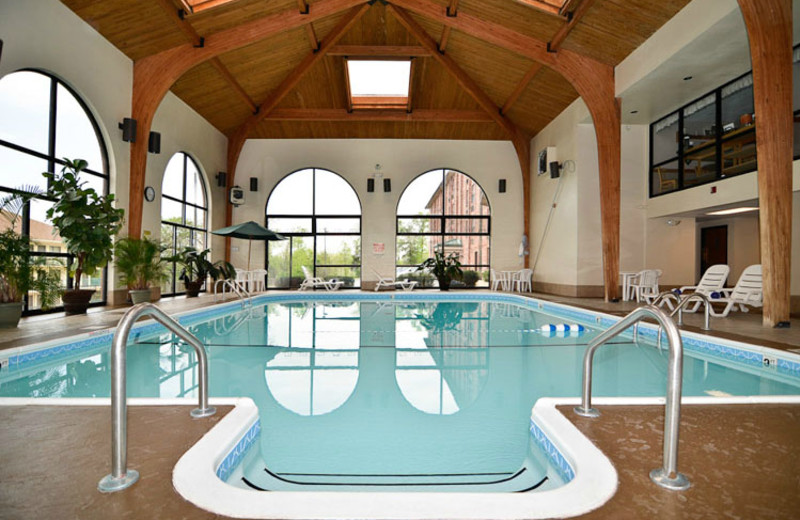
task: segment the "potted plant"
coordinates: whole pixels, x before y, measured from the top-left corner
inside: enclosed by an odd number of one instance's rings
[[[124,238],[117,241],[115,248],[115,265],[120,276],[120,280],[127,286],[132,302],[136,304],[151,301],[151,285],[159,283],[166,278],[166,259],[161,257],[164,248],[158,243],[148,238],[141,239],[135,238]]]
[[[436,277],[438,281],[440,290],[445,291],[449,290],[451,281],[454,280],[461,280],[463,273],[458,257],[454,252],[446,256],[441,252],[436,251],[433,258],[429,258],[422,262],[416,270],[426,270]]]
[[[121,229],[124,211],[114,207],[114,194],[100,195],[79,178],[80,172],[87,167],[88,163],[80,158],[72,161],[65,158],[65,165],[59,174],[48,172],[42,174],[49,180],[47,194],[56,201],[47,211],[47,215],[67,246],[67,251],[77,258],[69,272],[74,278],[74,288],[64,291],[62,297],[66,314],[84,314],[95,289],[80,290],[82,274],[91,275],[106,265],[113,256],[113,236]]]
[[[12,328],[17,326],[21,317],[24,296],[31,290],[39,293],[42,308],[47,309],[57,300],[60,287],[60,277],[57,272],[49,271],[43,264],[32,259],[30,253],[30,240],[28,236],[17,233],[16,228],[19,211],[24,203],[31,198],[32,194],[27,193],[19,195],[15,194],[5,198],[0,204],[0,211],[7,222],[7,228],[0,232],[0,328]],[[17,205],[16,211],[10,211],[5,208]]]
[[[185,284],[187,297],[197,297],[202,286],[208,277],[212,277],[215,281],[220,278],[229,279],[235,278],[236,274],[233,265],[226,261],[220,261],[213,263],[206,259],[211,249],[206,249],[202,251],[198,251],[192,247],[187,246],[181,251],[166,260],[176,262],[182,265],[182,270],[179,277]]]

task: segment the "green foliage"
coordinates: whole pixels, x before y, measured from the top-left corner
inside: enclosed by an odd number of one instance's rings
[[[158,243],[150,239],[123,238],[115,244],[115,264],[122,282],[131,290],[147,290],[151,284],[157,284],[167,278],[166,266],[167,267],[166,259],[161,256],[165,249]]]
[[[436,251],[433,258],[429,258],[422,262],[416,270],[426,270],[438,279],[441,284],[448,285],[451,280],[461,280],[463,273],[457,254],[451,253],[446,256],[441,252]]]
[[[223,260],[213,263],[206,259],[211,249],[206,249],[202,251],[198,251],[192,247],[184,247],[184,249],[176,254],[164,260],[171,262],[176,262],[182,266],[182,270],[178,278],[185,282],[204,282],[209,276],[216,280],[221,278],[226,279],[233,279],[236,275],[236,271],[232,264]]]
[[[113,236],[117,234],[122,226],[124,210],[114,207],[114,194],[100,196],[92,187],[85,187],[86,183],[79,180],[80,172],[89,165],[85,160],[79,159],[72,161],[65,158],[66,163],[59,174],[48,172],[42,173],[48,180],[48,195],[55,200],[54,205],[47,210],[47,216],[52,222],[67,246],[67,250],[77,258],[71,274],[76,281],[76,289],[80,288],[82,274],[92,275],[98,269],[103,267],[113,258]]]
[[[413,236],[407,235],[403,236],[402,233],[423,233],[429,231],[429,220],[421,218],[410,222],[402,221],[398,221],[397,254],[397,263],[401,265],[418,265],[426,259],[428,253],[427,244],[428,237],[424,236]]]
[[[9,228],[0,234],[0,303],[20,303],[29,291],[39,291],[43,309],[47,309],[57,300],[60,290],[60,277],[58,273],[47,269],[43,259],[34,260],[30,254],[30,241],[28,236],[17,234],[14,230],[16,221],[23,206],[31,200],[38,192],[36,188],[23,188],[23,192],[12,194],[0,201],[0,211],[9,222]]]
[[[481,277],[477,271],[471,270],[467,270],[463,272],[462,281],[466,287],[475,287],[476,284]]]

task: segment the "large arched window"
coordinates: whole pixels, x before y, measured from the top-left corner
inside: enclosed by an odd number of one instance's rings
[[[281,288],[298,287],[304,278],[303,267],[315,276],[330,279],[343,280],[346,287],[359,287],[361,274],[361,206],[355,190],[338,174],[323,169],[311,168],[292,173],[279,182],[272,191],[266,206],[267,228],[287,236],[290,240],[267,242],[268,287]]]
[[[178,152],[172,156],[167,165],[162,183],[161,228],[161,241],[169,248],[166,254],[171,255],[187,246],[202,250],[206,248],[207,238],[207,218],[208,214],[206,190],[200,170],[192,158],[184,152]],[[169,277],[162,286],[162,294],[167,295],[178,294],[186,291],[178,277],[179,273],[177,265],[173,263],[169,270]]]
[[[64,165],[63,158],[87,160],[88,167],[81,175],[82,180],[102,195],[108,192],[108,172],[106,148],[96,122],[85,104],[72,89],[55,77],[34,70],[23,70],[6,75],[0,79],[0,194],[0,199],[22,187],[36,187],[43,191],[47,190],[47,183],[41,172],[58,172]],[[17,230],[30,236],[32,254],[36,260],[49,266],[51,271],[59,274],[64,287],[71,287],[75,284],[68,274],[68,268],[74,260],[46,217],[46,212],[53,202],[42,195],[26,206],[15,224]],[[96,289],[92,301],[96,305],[106,301],[106,271],[102,270],[91,277],[85,275],[80,287]],[[31,291],[27,296],[24,308],[26,314],[41,312],[41,302],[37,293]],[[0,231],[10,226],[9,219],[0,216]],[[60,301],[50,310],[60,310]]]
[[[485,193],[478,183],[464,173],[448,169],[437,169],[420,175],[410,183],[403,193],[398,203],[397,220],[396,273],[398,278],[419,280],[419,287],[433,287],[438,285],[436,279],[426,273],[416,273],[416,268],[421,262],[430,257],[437,251],[457,254],[465,272],[464,282],[454,282],[453,287],[487,287],[490,251],[490,207]]]

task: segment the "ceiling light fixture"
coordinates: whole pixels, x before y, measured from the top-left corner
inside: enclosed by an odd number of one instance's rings
[[[760,208],[757,207],[738,207],[724,210],[720,210],[712,212],[707,213],[707,215],[718,216],[735,214],[747,212],[756,211]]]
[[[691,76],[687,76],[683,78],[684,81],[688,81],[694,78],[692,77],[694,76],[689,75]]]
[[[636,110],[634,110],[629,113],[631,114],[636,114],[640,111]]]

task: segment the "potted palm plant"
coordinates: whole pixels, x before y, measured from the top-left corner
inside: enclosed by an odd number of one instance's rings
[[[142,239],[134,238],[124,238],[117,241],[115,248],[115,265],[121,281],[127,286],[132,302],[136,304],[151,301],[151,285],[158,284],[166,278],[166,259],[162,258],[163,248],[159,243],[147,238]]]
[[[74,277],[74,288],[64,291],[62,298],[67,314],[84,314],[95,289],[80,289],[82,275],[92,275],[107,264],[113,257],[113,238],[122,226],[124,210],[114,207],[114,194],[100,195],[79,178],[80,174],[89,164],[80,158],[73,161],[64,158],[65,165],[59,174],[48,172],[42,174],[49,180],[47,194],[56,201],[47,211],[47,215],[67,246],[67,251],[77,258],[69,272]]]
[[[17,326],[21,317],[24,296],[31,291],[38,292],[42,309],[47,309],[57,300],[60,287],[60,277],[58,272],[49,270],[43,263],[32,259],[30,253],[31,246],[29,237],[16,232],[19,211],[24,203],[32,197],[31,193],[10,195],[0,202],[0,210],[6,222],[3,230],[0,234],[0,328],[12,328]],[[14,205],[17,210],[10,210]]]
[[[192,247],[188,246],[181,251],[166,260],[178,263],[183,267],[179,277],[185,284],[187,297],[197,297],[203,285],[209,276],[216,280],[220,278],[229,279],[235,278],[236,275],[234,266],[228,262],[223,260],[212,263],[207,257],[211,249],[206,249],[202,251],[198,251]]]
[[[463,275],[460,261],[455,253],[451,253],[446,256],[441,252],[436,251],[433,258],[429,258],[424,261],[418,266],[417,271],[424,270],[436,277],[438,281],[440,290],[445,291],[449,290],[451,281],[461,279]]]

